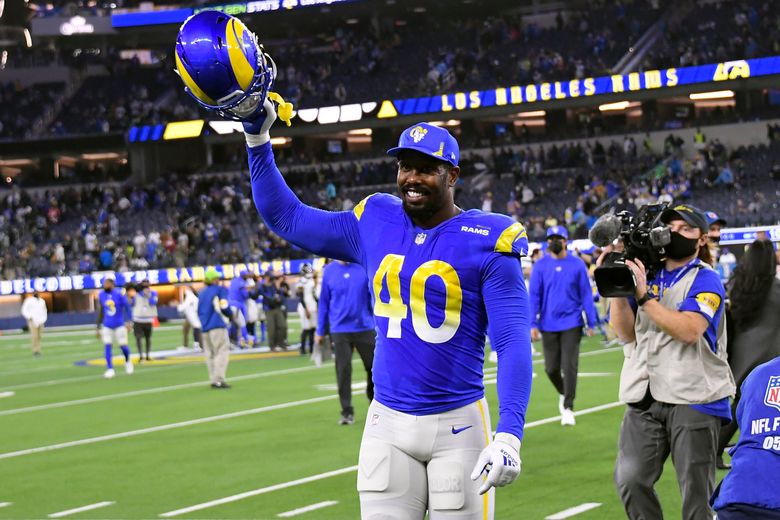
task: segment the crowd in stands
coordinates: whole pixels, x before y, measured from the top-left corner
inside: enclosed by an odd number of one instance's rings
[[[526,226],[531,240],[543,240],[546,227],[557,224],[567,225],[573,238],[583,238],[604,205],[634,211],[646,203],[690,201],[706,210],[715,209],[734,226],[764,224],[780,220],[780,126],[767,126],[768,144],[729,150],[716,139],[685,143],[677,134],[669,134],[662,149],[654,150],[649,139],[639,143],[631,136],[606,142],[588,141],[546,146],[518,145],[463,151],[461,162],[463,175],[456,187],[456,202],[463,208],[478,208],[510,214]],[[126,270],[305,257],[304,253],[267,230],[254,209],[246,171],[186,177],[173,174],[143,188],[113,183],[54,191],[13,189],[0,200],[0,272],[5,280],[25,276],[41,276],[109,269]],[[372,159],[282,167],[288,182],[305,202],[327,210],[349,210],[364,196],[376,190],[395,192],[395,163],[388,158]],[[684,148],[695,148],[695,159],[684,159]]]
[[[780,13],[772,0],[745,0],[736,1],[697,2],[684,18],[665,27],[663,35],[648,54],[643,65],[645,69],[652,69],[672,66],[681,67],[723,62],[738,59],[747,59],[780,54]]]

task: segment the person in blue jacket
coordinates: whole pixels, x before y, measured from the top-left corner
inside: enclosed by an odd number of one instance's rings
[[[340,425],[354,424],[354,411],[351,400],[352,350],[356,349],[363,362],[367,375],[367,396],[370,403],[374,396],[374,387],[372,379],[372,369],[376,336],[368,282],[364,269],[359,264],[337,261],[328,265],[324,270],[318,307],[318,317],[315,341],[320,348],[324,335],[329,331],[335,353],[335,364],[341,409]]]
[[[567,247],[568,232],[564,226],[552,226],[547,231],[547,255],[534,264],[531,276],[530,291],[532,326],[532,340],[537,341],[541,332],[546,373],[559,394],[559,408],[562,426],[572,426],[577,423],[573,412],[578,370],[578,362],[583,324],[583,310],[587,317],[586,335],[591,336],[598,321],[586,265],[580,258],[568,254]]]
[[[715,491],[711,503],[717,514],[718,520],[780,520],[780,493],[776,479],[780,473],[780,355],[772,360],[756,367],[746,378],[741,388],[741,398],[737,407],[736,416],[740,432],[739,441],[730,451],[732,468]]]

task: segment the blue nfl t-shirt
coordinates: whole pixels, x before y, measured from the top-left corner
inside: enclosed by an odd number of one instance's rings
[[[732,456],[732,467],[713,496],[713,504],[715,511],[732,504],[746,504],[780,512],[780,493],[777,488],[777,478],[780,473],[780,356],[773,360],[758,366],[746,377],[741,389],[741,398],[736,411],[736,415],[740,430],[739,440],[730,452]]]
[[[103,317],[102,326],[113,329],[124,326],[125,322],[131,320],[131,312],[128,300],[119,288],[115,288],[108,292],[101,290],[99,294],[99,303],[103,310]]]
[[[700,268],[701,260],[695,259],[686,265],[671,271],[662,268],[653,280],[648,283],[648,292],[654,297],[660,298],[664,292],[681,280],[691,269],[697,269],[696,277],[693,282],[686,297],[678,306],[677,311],[695,312],[703,316],[709,323],[703,337],[712,351],[717,353],[717,340],[720,323],[723,318],[724,309],[725,289],[717,273],[710,269]],[[731,412],[728,397],[711,403],[691,405],[695,409],[700,412],[719,417],[726,421],[731,421]]]

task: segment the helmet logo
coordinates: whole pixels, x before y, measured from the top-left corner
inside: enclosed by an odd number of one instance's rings
[[[419,143],[423,139],[427,133],[427,129],[426,129],[421,126],[416,126],[411,130],[409,134],[412,138],[415,143]]]

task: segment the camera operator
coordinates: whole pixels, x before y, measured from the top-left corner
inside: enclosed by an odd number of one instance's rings
[[[680,205],[663,211],[659,220],[671,229],[671,242],[665,247],[666,257],[654,278],[647,281],[645,267],[640,260],[625,260],[635,279],[635,298],[615,298],[611,300],[610,321],[621,340],[627,342],[620,382],[620,399],[628,404],[621,427],[615,474],[616,485],[628,517],[632,519],[664,517],[654,488],[667,458],[671,454],[682,496],[682,519],[710,519],[714,516],[708,501],[714,489],[717,437],[721,422],[731,419],[728,398],[735,393],[734,380],[726,360],[724,305],[725,290],[716,272],[708,265],[711,261],[707,244],[708,223],[703,214],[692,206]]]

